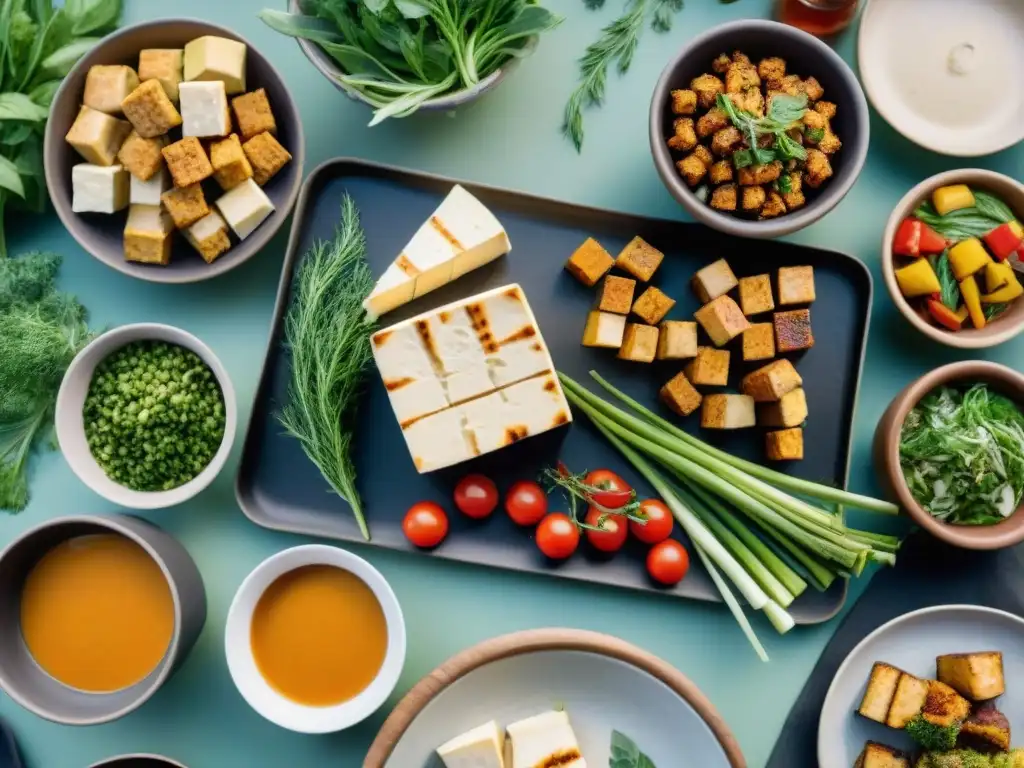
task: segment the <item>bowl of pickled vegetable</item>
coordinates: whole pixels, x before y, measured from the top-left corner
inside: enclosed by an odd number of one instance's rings
[[[63,379],[56,405],[56,434],[61,450],[75,474],[96,493],[125,508],[156,509],[181,504],[208,486],[223,467],[233,443],[237,423],[235,393],[225,368],[211,350],[195,336],[172,326],[157,324],[136,324],[118,327],[99,336],[76,356]]]
[[[967,169],[948,172],[929,178],[908,193],[892,213],[884,235],[882,255],[884,279],[893,301],[909,322],[928,337],[952,347],[974,349],[996,346],[1024,331],[1024,185],[1009,177],[992,171]]]
[[[877,426],[874,443],[874,460],[880,483],[918,525],[944,541],[963,548],[985,550],[1005,548],[1024,541],[1024,374],[992,362],[964,361],[940,367],[910,384],[893,400]]]

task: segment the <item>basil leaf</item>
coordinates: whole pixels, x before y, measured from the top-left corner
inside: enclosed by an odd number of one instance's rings
[[[345,40],[336,30],[335,26],[328,21],[300,14],[294,14],[272,9],[264,9],[257,15],[261,20],[277,32],[293,37],[307,40],[318,43],[344,44]]]
[[[71,23],[72,33],[76,36],[84,36],[94,32],[100,32],[105,31],[115,26],[121,14],[121,0],[66,0],[64,9]]]
[[[742,149],[736,151],[733,155],[732,159],[735,167],[738,169],[746,168],[754,164],[753,154],[748,149]]]
[[[363,5],[372,13],[379,16],[389,4],[390,0],[362,0]]]
[[[414,20],[426,17],[430,14],[430,10],[428,6],[419,0],[394,0],[394,5],[406,19]]]
[[[55,76],[60,77],[66,76],[81,57],[90,51],[101,39],[96,37],[82,37],[56,50],[45,58],[41,64],[42,69]]]
[[[31,123],[23,122],[12,122],[4,124],[0,124],[0,145],[11,147],[17,146],[30,139],[33,135],[33,128]]]
[[[657,768],[648,756],[641,752],[636,743],[626,735],[613,729],[611,739],[609,768]]]
[[[34,87],[28,94],[30,99],[37,104],[49,111],[53,99],[62,82],[60,79],[53,79],[42,83]]]
[[[36,104],[26,94],[9,92],[0,94],[0,121],[7,120],[25,121],[34,122],[44,121],[48,115],[48,110]]]
[[[21,198],[25,198],[25,189],[20,175],[18,169],[12,161],[0,155],[0,188],[8,190]]]
[[[767,118],[784,126],[788,126],[802,119],[807,109],[808,100],[806,95],[794,96],[787,94],[776,94],[771,100]]]

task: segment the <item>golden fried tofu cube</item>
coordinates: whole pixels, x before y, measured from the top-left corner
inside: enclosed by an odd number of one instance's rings
[[[657,327],[633,323],[627,323],[623,340],[618,355],[619,359],[645,363],[651,363],[655,358],[657,348],[659,331]]]
[[[760,117],[764,116],[766,102],[763,94],[759,88],[752,88],[736,93],[728,93],[727,98],[739,109]]]
[[[178,229],[186,229],[210,213],[201,184],[196,183],[185,187],[177,187],[169,190],[161,195],[161,200],[165,208]]]
[[[277,130],[276,121],[264,88],[260,88],[254,91],[236,97],[231,100],[231,104],[239,130],[243,139],[247,140],[258,134],[265,132],[276,134]]]
[[[971,709],[971,703],[950,686],[939,681],[928,681],[928,693],[925,704],[921,714],[925,721],[942,728],[946,728],[962,723],[969,716]]]
[[[241,142],[237,134],[232,134],[225,139],[211,143],[210,148],[210,159],[214,172],[214,177],[223,190],[229,190],[253,176],[253,170],[242,148]]]
[[[592,287],[614,266],[614,260],[608,252],[593,238],[588,238],[570,257],[565,266],[566,270],[587,287]]]
[[[659,338],[656,359],[661,360],[672,360],[694,358],[698,353],[697,324],[691,321],[663,321],[659,327]]]
[[[714,107],[698,119],[696,125],[696,133],[701,138],[705,138],[730,125],[730,121],[728,116],[723,110],[718,107]]]
[[[743,137],[739,130],[733,126],[728,126],[716,132],[713,136],[711,146],[713,154],[723,157],[730,156],[743,143]]]
[[[199,183],[213,175],[213,169],[206,152],[197,137],[186,137],[161,149],[161,151],[176,187],[186,187]]]
[[[756,67],[748,61],[734,61],[725,74],[725,89],[727,93],[736,93],[745,91],[749,89],[759,89],[761,85],[761,80]]]
[[[83,104],[93,109],[112,115],[122,116],[122,103],[139,84],[139,77],[132,67],[121,65],[94,65],[88,70],[84,89]]]
[[[687,378],[685,374],[681,372],[674,377],[660,389],[659,396],[663,403],[676,414],[683,417],[688,416],[699,408],[703,399],[701,394],[697,391]]]
[[[807,77],[802,83],[802,92],[806,94],[810,102],[815,102],[824,97],[824,87],[813,77]]]
[[[766,437],[766,445],[768,460],[783,461],[802,460],[804,456],[803,429],[798,427],[783,430],[767,432]]]
[[[740,186],[756,186],[769,184],[777,180],[782,174],[783,167],[781,161],[775,160],[770,163],[762,165],[753,165],[738,169],[738,178]]]
[[[781,267],[778,271],[778,283],[779,305],[805,304],[813,302],[816,298],[813,266],[797,266],[795,267]]]
[[[710,169],[710,180],[712,184],[718,185],[727,183],[733,181],[733,168],[732,164],[729,160],[725,159],[713,164]]]
[[[648,282],[652,277],[664,259],[664,254],[637,235],[622,250],[614,262],[617,267],[643,282]]]
[[[832,177],[833,173],[833,169],[827,155],[818,149],[810,149],[806,152],[808,156],[806,161],[805,176],[806,183],[812,188],[817,189],[828,179]]]
[[[899,680],[885,723],[890,728],[902,729],[912,720],[919,715],[924,707],[927,698],[929,685],[927,681],[919,679],[906,673],[902,673]]]
[[[806,198],[803,191],[803,172],[795,171],[788,174],[788,183],[789,191],[780,193],[788,211],[793,211],[801,207],[806,204]]]
[[[782,312],[776,312],[773,317],[776,340],[776,346],[779,353],[785,353],[813,348],[814,340],[811,326],[810,311],[805,309]]]
[[[718,74],[725,74],[733,62],[729,55],[725,53],[722,53],[712,61],[712,70]]]
[[[911,768],[911,756],[893,747],[869,740],[855,763],[854,768]]]
[[[167,95],[159,81],[154,79],[143,82],[122,101],[122,109],[126,118],[143,138],[150,138],[161,135],[182,124],[182,117]]]
[[[713,156],[709,148],[703,144],[699,144],[694,149],[692,154],[698,158],[709,169],[715,161]]]
[[[697,105],[697,95],[693,90],[687,89],[676,89],[671,91],[671,108],[673,113],[679,115],[691,115],[695,113]]]
[[[97,165],[106,166],[114,165],[117,160],[117,155],[123,143],[131,131],[131,124],[89,107],[82,106],[65,139],[87,162]]]
[[[864,718],[879,723],[884,724],[896,692],[897,685],[903,672],[893,666],[880,662],[875,662],[872,669],[861,703],[857,711]]]
[[[822,136],[829,126],[829,120],[823,115],[815,110],[809,110],[804,113],[802,121],[808,132],[813,132],[820,131]],[[812,144],[816,144],[821,140],[814,137],[819,134],[811,133],[807,135],[807,143]]]
[[[739,50],[734,50],[731,56],[731,61],[734,63],[748,64],[752,64],[750,57],[746,54]]]
[[[737,286],[738,282],[736,277],[727,261],[723,257],[697,271],[691,280],[691,285],[695,293],[702,304],[706,304],[716,298],[727,293]]]
[[[759,219],[764,220],[777,217],[787,213],[786,205],[784,199],[778,192],[772,190],[767,193],[767,199],[760,212]]]
[[[667,146],[673,150],[682,151],[690,151],[697,145],[698,139],[695,130],[693,118],[686,118],[677,118],[673,121],[674,131],[674,135],[668,139]]]
[[[817,146],[824,154],[829,155],[834,154],[842,148],[842,143],[838,136],[829,128]]]
[[[774,304],[770,278],[769,274],[763,274],[739,279],[739,295],[741,307],[745,315],[749,316],[773,310]]]
[[[837,106],[835,103],[827,101],[819,101],[814,106],[814,110],[824,116],[829,120],[833,119],[836,115],[837,111]]]
[[[784,59],[777,57],[770,57],[761,60],[758,64],[758,74],[764,81],[781,80],[786,74],[786,63]]]
[[[691,382],[696,385],[707,386],[726,386],[728,382],[730,359],[730,352],[709,347],[699,347],[695,358],[685,366],[684,371]]]
[[[231,243],[227,224],[215,210],[211,212],[187,228],[184,233],[188,241],[207,263],[211,263],[221,255],[230,249]]]
[[[649,325],[657,325],[669,312],[676,302],[655,286],[649,286],[636,300],[632,308],[632,313]]]
[[[606,275],[600,289],[597,307],[599,311],[625,315],[629,314],[633,304],[633,298],[636,285],[636,280],[612,275]]]
[[[1005,684],[1002,653],[997,651],[942,655],[937,658],[937,679],[974,701],[988,701],[1005,693]]]
[[[613,348],[618,349],[622,345],[625,331],[626,321],[626,315],[613,314],[594,310],[589,313],[583,336],[582,345],[588,347]]]
[[[183,49],[145,49],[139,52],[139,77],[141,81],[157,80],[171,101],[176,103],[179,99],[179,85],[183,79]]]
[[[801,426],[808,418],[808,409],[805,391],[801,386],[785,394],[779,400],[758,405],[758,423],[763,426],[787,428]]]
[[[706,73],[691,80],[691,89],[697,94],[698,102],[701,108],[709,109],[715,106],[717,95],[725,92],[725,86],[721,79],[710,73]]]
[[[735,184],[729,183],[716,188],[712,193],[710,202],[710,206],[715,209],[721,211],[736,211],[738,203],[738,189]]]
[[[681,160],[676,162],[676,166],[681,175],[690,187],[696,187],[708,173],[708,168],[700,158],[695,154],[691,154]]]
[[[721,347],[746,330],[750,325],[740,308],[729,295],[722,295],[701,307],[695,314],[696,319],[711,338],[715,345]]]
[[[757,361],[770,359],[775,356],[775,349],[773,327],[771,323],[757,323],[751,325],[743,334],[742,344],[743,360],[748,361]]]
[[[760,186],[747,186],[742,188],[742,195],[741,204],[744,211],[759,211],[766,201],[767,197],[766,189]]]
[[[282,146],[272,134],[264,132],[249,139],[243,143],[243,149],[253,169],[255,182],[262,187],[292,159],[292,155]]]
[[[768,364],[747,375],[742,379],[740,388],[743,393],[749,395],[757,402],[771,402],[780,400],[786,394],[802,386],[802,378],[789,360],[783,359]]]
[[[170,262],[172,233],[174,228],[170,216],[158,206],[144,205],[131,205],[123,237],[124,256],[127,261],[151,264],[165,265]]]
[[[132,130],[118,152],[118,161],[134,176],[142,181],[146,181],[156,174],[164,165],[164,160],[161,151],[167,143],[166,137],[145,138],[140,136],[137,131]]]
[[[702,402],[701,427],[711,429],[736,429],[747,428],[755,426],[755,411],[753,399],[746,395],[728,394],[711,394],[704,397]]]

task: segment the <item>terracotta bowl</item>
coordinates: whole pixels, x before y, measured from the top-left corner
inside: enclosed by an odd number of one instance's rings
[[[1024,541],[1024,503],[1005,521],[989,526],[969,526],[949,524],[935,518],[914,499],[903,477],[899,456],[900,431],[907,415],[924,396],[941,385],[986,383],[1024,408],[1024,375],[1009,368],[995,363],[979,361],[962,361],[938,368],[911,383],[892,402],[877,425],[874,440],[874,461],[878,480],[890,499],[899,504],[918,525],[941,540],[958,547],[976,550],[992,550],[1006,548]]]
[[[939,187],[955,184],[965,184],[998,195],[1017,215],[1019,219],[1024,220],[1024,184],[1002,174],[980,169],[959,169],[930,177],[911,190],[897,205],[890,217],[883,236],[882,249],[882,273],[889,293],[893,301],[908,322],[928,337],[947,346],[964,349],[978,349],[996,346],[1012,338],[1024,330],[1024,300],[1015,301],[1009,310],[981,329],[970,328],[956,332],[946,330],[933,324],[920,315],[901,293],[895,277],[892,244],[899,224],[906,218]],[[1018,271],[1019,279],[1024,278]]]

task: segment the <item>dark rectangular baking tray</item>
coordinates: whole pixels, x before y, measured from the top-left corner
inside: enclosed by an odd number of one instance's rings
[[[806,432],[806,459],[786,467],[797,476],[845,487],[849,469],[851,430],[868,327],[872,290],[871,275],[861,262],[844,254],[781,242],[749,241],[730,237],[698,225],[615,213],[470,183],[462,183],[494,212],[510,234],[512,253],[383,318],[389,324],[486,289],[513,282],[522,285],[558,369],[590,387],[589,369],[596,369],[642,402],[655,404],[657,390],[679,367],[619,362],[612,351],[583,348],[580,343],[586,316],[595,295],[561,269],[566,259],[587,236],[594,236],[613,254],[637,234],[667,253],[655,283],[679,302],[668,318],[690,318],[698,305],[688,283],[695,270],[723,256],[740,276],[775,271],[779,266],[809,264],[815,268],[817,297],[811,312],[816,345],[796,362],[805,382],[810,411]],[[366,234],[370,267],[378,276],[457,180],[350,159],[336,159],[314,170],[302,188],[287,250],[266,357],[253,406],[236,485],[238,503],[251,520],[264,527],[348,541],[363,541],[346,503],[333,493],[295,440],[284,435],[275,415],[285,395],[290,360],[281,339],[294,268],[313,241],[332,238],[345,192],[355,199]],[[472,470],[489,474],[503,491],[515,480],[533,478],[559,456],[574,470],[611,467],[636,485],[641,496],[653,494],[581,414],[570,428],[534,438],[450,470],[419,476],[415,471],[378,374],[371,369],[359,417],[356,459],[359,483],[374,546],[415,552],[400,530],[403,513],[417,500],[435,500],[451,509],[451,492],[457,479]],[[518,528],[500,511],[481,524],[451,513],[452,529],[446,541],[429,556],[718,602],[717,590],[698,564],[678,587],[660,590],[645,577],[641,549],[630,549],[605,562],[585,547],[570,561],[557,565],[547,562],[532,543],[530,532]],[[837,614],[846,597],[846,581],[840,580],[824,594],[809,589],[790,609],[798,624],[819,623]],[[745,458],[763,460],[763,438],[759,429],[703,437]],[[697,428],[693,416],[683,426]],[[734,350],[734,366],[743,365]]]

